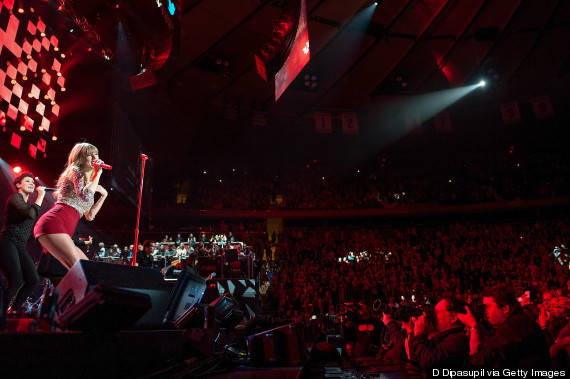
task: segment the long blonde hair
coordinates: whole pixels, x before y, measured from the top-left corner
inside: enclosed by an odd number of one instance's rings
[[[83,173],[83,167],[86,160],[88,156],[95,152],[98,152],[98,150],[93,144],[85,143],[78,143],[74,146],[69,154],[67,163],[65,168],[58,180],[57,186],[57,190],[56,195],[58,195],[64,185],[66,181],[72,181],[76,171]],[[84,176],[84,180],[91,179]],[[95,174],[93,172],[91,175]]]

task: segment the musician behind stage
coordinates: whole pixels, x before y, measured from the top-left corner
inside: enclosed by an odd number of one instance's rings
[[[153,268],[153,260],[152,253],[154,249],[155,242],[151,240],[148,240],[144,242],[142,251],[138,251],[136,259],[136,265],[142,267],[146,267]]]

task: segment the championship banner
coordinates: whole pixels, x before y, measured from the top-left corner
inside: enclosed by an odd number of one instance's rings
[[[506,125],[516,124],[521,122],[521,116],[518,104],[518,102],[514,101],[513,102],[503,103],[500,105],[503,122]]]
[[[544,95],[540,96],[532,97],[531,100],[533,111],[537,119],[543,119],[552,117],[554,113],[550,99],[548,95]]]
[[[406,115],[405,118],[406,131],[409,133],[417,134],[421,134],[422,132],[422,123],[421,119],[419,115]]]
[[[445,112],[441,112],[435,116],[434,115],[434,120],[435,130],[437,133],[444,132],[450,132],[452,129],[452,125],[449,112],[447,111],[443,111]]]
[[[252,120],[252,125],[255,126],[267,126],[268,122],[267,117],[267,113],[264,108],[263,102],[259,101],[252,100],[253,115]]]
[[[223,117],[230,120],[235,121],[239,118],[239,113],[240,97],[233,95],[224,95],[223,113]]]
[[[341,116],[343,134],[358,134],[358,123],[357,114],[353,112],[349,112],[351,113],[342,113]]]
[[[316,132],[322,134],[328,134],[332,133],[332,128],[331,113],[329,112],[315,112],[315,116]]]

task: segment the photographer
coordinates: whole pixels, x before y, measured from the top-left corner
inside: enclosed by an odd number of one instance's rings
[[[450,298],[445,298],[438,302],[434,309],[436,321],[435,320],[436,334],[431,338],[427,338],[431,328],[429,327],[428,317],[425,313],[416,320],[414,320],[414,334],[409,343],[410,355],[416,357],[420,366],[427,369],[436,367],[455,368],[462,368],[465,360],[469,354],[469,340],[464,331],[464,326],[459,321],[456,309],[454,309],[454,300]]]
[[[360,301],[357,305],[356,309],[357,315],[351,320],[345,323],[345,332],[346,352],[349,357],[354,358],[365,356],[375,356],[381,344],[381,332],[384,326],[380,320],[371,316],[370,311],[370,307],[364,301]]]
[[[485,335],[472,311],[466,306],[467,314],[458,314],[459,319],[470,328],[470,354],[469,361],[474,367],[517,368],[545,368],[550,366],[550,358],[548,354],[548,346],[543,332],[535,320],[524,312],[513,292],[509,291],[504,285],[497,285],[484,291],[483,296],[483,302],[487,319],[494,329],[494,333],[489,336]]]
[[[386,326],[383,338],[382,348],[378,353],[376,357],[387,361],[393,361],[400,362],[409,360],[409,356],[406,347],[407,338],[412,335],[413,323],[411,318],[407,317],[401,317],[405,320],[398,321],[394,317],[398,317],[398,313],[393,311],[394,308],[385,308],[382,313],[382,321]]]

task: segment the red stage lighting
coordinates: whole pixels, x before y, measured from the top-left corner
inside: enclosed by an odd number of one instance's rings
[[[16,166],[14,167],[13,168],[13,172],[16,173],[20,173],[22,170],[20,166]]]

